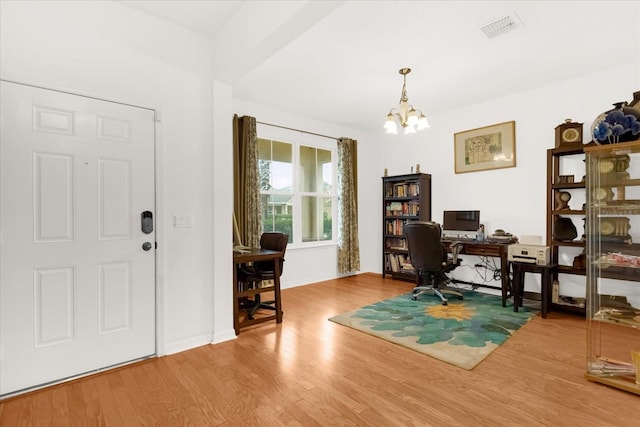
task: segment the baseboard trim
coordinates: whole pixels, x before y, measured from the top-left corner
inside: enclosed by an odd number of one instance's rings
[[[211,335],[201,335],[182,340],[168,343],[167,343],[165,347],[165,351],[164,355],[169,355],[177,353],[198,347],[211,343]]]

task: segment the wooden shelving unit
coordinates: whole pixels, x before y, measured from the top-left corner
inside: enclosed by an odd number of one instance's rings
[[[562,264],[562,252],[567,248],[582,248],[582,253],[586,247],[586,243],[581,232],[584,225],[580,223],[586,216],[586,210],[571,206],[567,209],[558,209],[557,195],[561,192],[569,192],[576,195],[582,195],[586,200],[586,167],[583,168],[583,176],[572,176],[575,182],[566,182],[561,179],[564,175],[563,161],[570,159],[577,161],[584,160],[584,148],[596,144],[592,143],[583,145],[581,140],[574,144],[566,146],[561,146],[547,150],[547,207],[546,230],[546,244],[550,249],[551,263],[558,264],[558,269],[554,274],[553,281],[559,281],[560,274],[586,276],[586,270],[583,265]],[[576,228],[577,236],[574,240],[556,240],[555,222],[560,217],[570,218]],[[585,305],[579,304],[574,305],[563,303],[553,303],[552,308],[560,310],[574,312],[583,315],[586,311]]]
[[[392,176],[386,176],[382,178],[383,217],[382,226],[383,245],[382,258],[382,265],[383,277],[389,275],[396,279],[415,281],[415,275],[411,266],[406,242],[403,232],[403,226],[409,221],[431,221],[431,175],[422,173],[411,174]]]

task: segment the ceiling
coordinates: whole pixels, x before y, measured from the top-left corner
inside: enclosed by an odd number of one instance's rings
[[[386,114],[399,103],[402,85],[399,68],[408,67],[413,71],[406,77],[409,102],[429,116],[606,69],[640,61],[640,1],[319,1],[225,1],[119,0],[122,4],[191,29],[211,40],[213,71],[216,79],[232,85],[234,98],[275,108],[366,131],[380,131]],[[513,17],[515,29],[494,38],[487,37],[480,27],[508,16]]]

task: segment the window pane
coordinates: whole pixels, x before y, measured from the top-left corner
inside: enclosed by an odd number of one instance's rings
[[[302,241],[305,242],[318,241],[318,236],[317,219],[318,221],[317,197],[303,196],[301,199],[301,205],[302,219],[301,223],[302,227]]]
[[[260,179],[260,191],[286,191],[290,192],[292,189],[293,164],[292,166],[292,145],[288,143],[259,139],[258,144],[259,169]]]
[[[316,149],[312,147],[300,146],[300,169],[299,173],[300,177],[300,191],[307,192],[316,192],[317,188],[316,179],[317,175],[316,160]]]
[[[327,194],[332,193],[332,178],[331,153],[329,150],[317,149],[313,147],[301,146],[300,149],[300,190],[304,192],[321,192]]]
[[[271,142],[270,140],[262,139],[258,138],[258,155],[260,160],[268,160],[268,161],[272,159],[271,152]]]
[[[292,186],[293,167],[292,162],[292,144],[274,141],[272,143],[272,167],[271,184],[273,189],[279,191],[292,191]]]
[[[302,242],[325,241],[332,240],[332,197],[324,197],[302,196]]]
[[[292,196],[283,194],[271,195],[261,194],[261,206],[264,232],[275,231],[285,233],[289,235],[289,241],[293,243],[292,222]]]
[[[332,194],[332,176],[333,178],[332,170],[331,155],[331,151],[319,149],[317,151],[317,158],[318,170],[320,170],[322,174],[319,178],[322,183],[322,187],[321,192],[325,194]]]
[[[332,240],[332,217],[333,207],[332,205],[333,199],[329,197],[323,197],[322,200],[322,217],[323,221],[322,230],[322,234],[320,240],[324,241],[327,240],[327,241]]]

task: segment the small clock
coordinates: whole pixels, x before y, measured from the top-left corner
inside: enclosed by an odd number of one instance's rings
[[[570,193],[566,191],[560,191],[556,193],[556,210],[561,210],[570,209],[568,203],[571,199],[571,193]]]
[[[600,202],[610,200],[612,199],[613,193],[610,189],[605,188],[601,187],[598,187],[593,190],[592,195],[593,199],[596,201]]]
[[[629,233],[630,225],[630,219],[627,217],[609,217],[600,219],[599,224],[599,230],[602,235],[611,238],[617,237],[619,241],[625,241],[630,239]]]
[[[610,235],[614,233],[615,229],[615,225],[610,221],[602,220],[600,223],[600,233],[604,235]]]
[[[578,141],[580,137],[580,133],[574,128],[568,128],[563,131],[561,135],[563,141],[566,142],[573,143]]]
[[[624,181],[630,179],[630,175],[627,170],[630,165],[630,159],[629,155],[620,155],[615,158],[615,164],[614,171],[610,175],[616,180],[620,181]],[[625,200],[625,187],[620,185],[617,189],[617,196],[619,200]]]
[[[556,147],[564,146],[569,145],[574,146],[582,143],[583,137],[583,123],[572,122],[571,119],[566,119],[564,123],[559,125],[555,128],[556,132],[555,140]]]
[[[601,159],[598,163],[598,171],[603,174],[606,174],[612,172],[615,168],[615,164],[613,160],[609,158]]]

